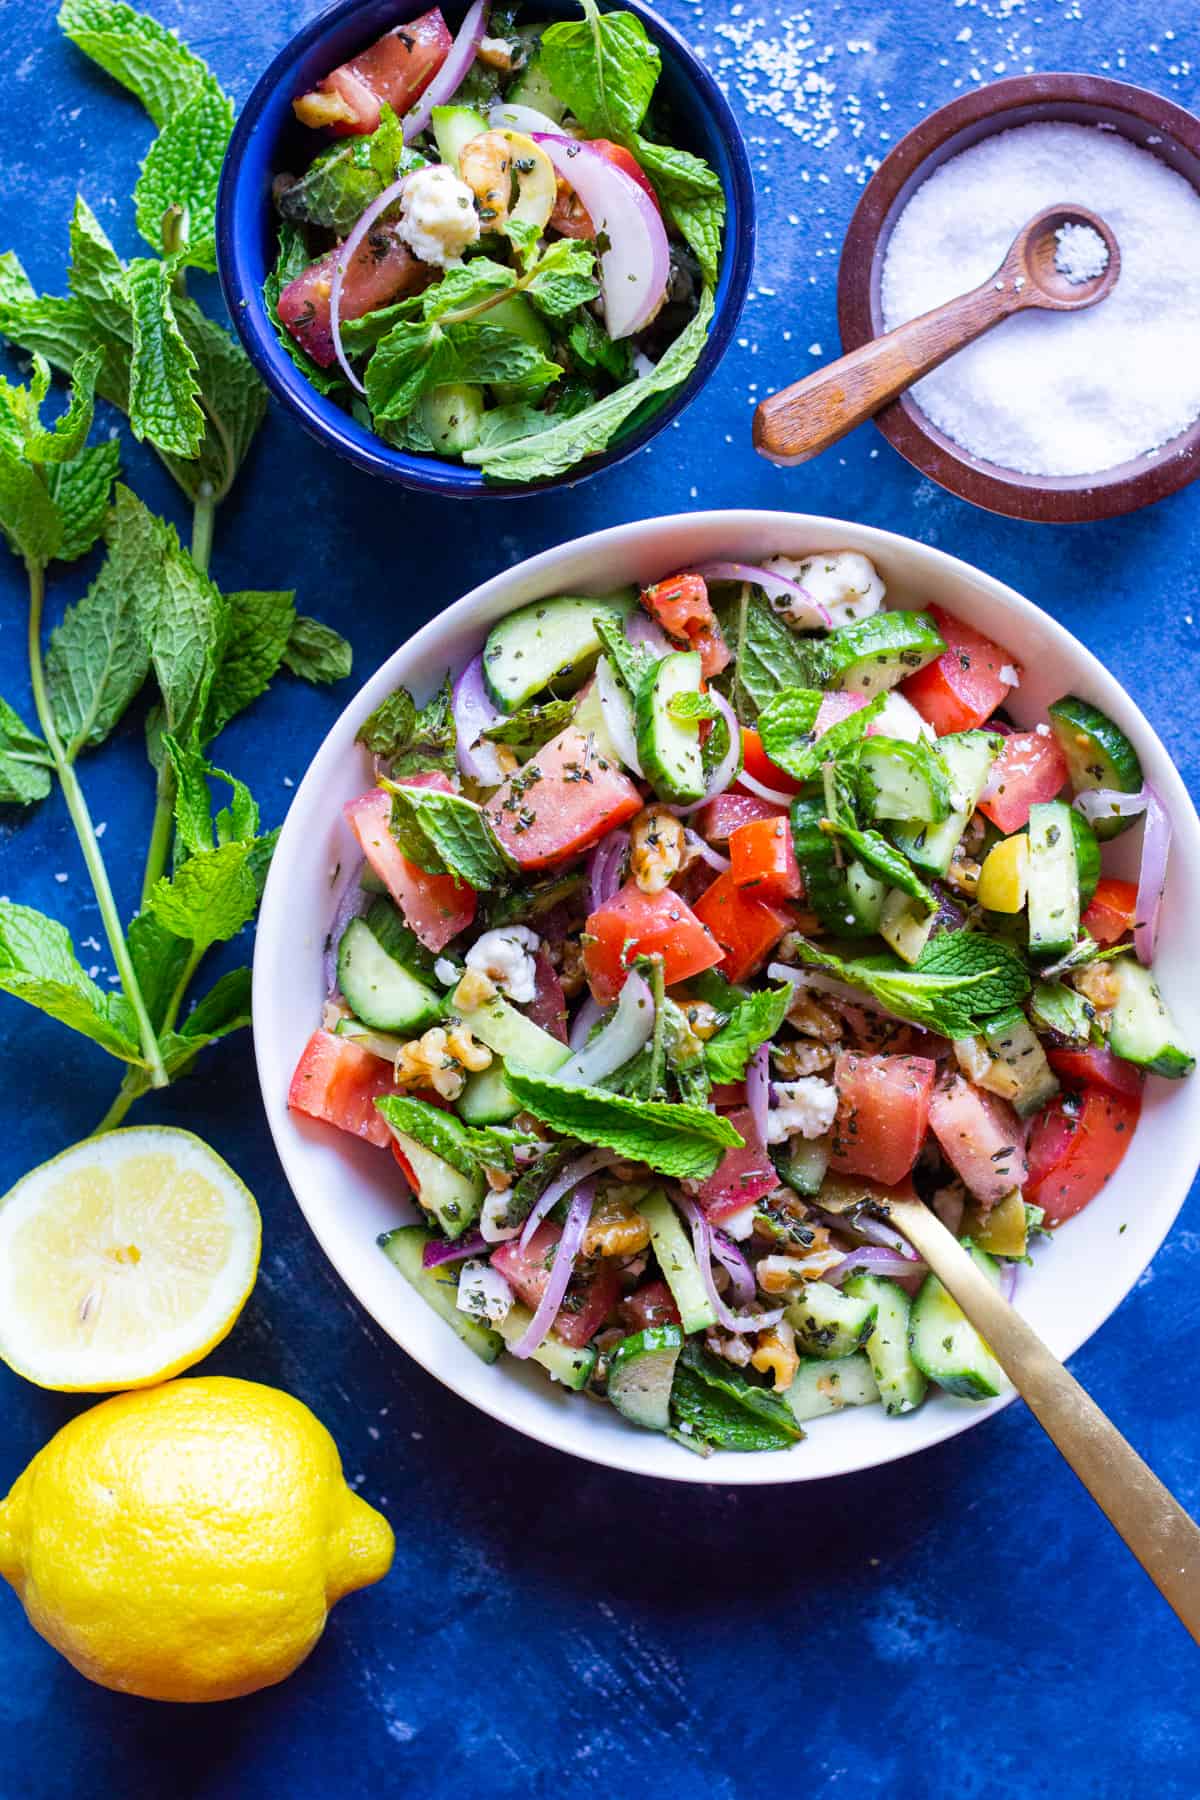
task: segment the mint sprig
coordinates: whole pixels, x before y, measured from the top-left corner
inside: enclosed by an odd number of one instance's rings
[[[505,1079],[524,1109],[556,1131],[586,1143],[601,1145],[670,1177],[704,1179],[714,1171],[724,1149],[742,1147],[743,1140],[725,1118],[696,1105],[639,1099],[585,1086],[578,1086],[508,1065]]]

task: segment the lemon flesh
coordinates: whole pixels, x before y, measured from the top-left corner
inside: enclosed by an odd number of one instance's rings
[[[228,1334],[253,1286],[260,1256],[261,1224],[254,1198],[226,1163],[194,1134],[167,1127],[136,1127],[82,1142],[26,1175],[0,1202],[0,1357],[24,1377],[47,1389],[100,1392],[149,1385],[190,1367]]]

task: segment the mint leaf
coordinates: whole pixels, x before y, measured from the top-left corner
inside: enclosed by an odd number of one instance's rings
[[[157,923],[173,936],[186,941],[202,952],[214,943],[232,939],[252,918],[259,899],[259,881],[251,844],[232,842],[189,857],[171,878],[161,878],[149,896],[148,909]]]
[[[127,1003],[122,995],[104,992],[86,975],[76,956],[70,936],[62,925],[29,907],[0,901],[0,990],[22,1000],[96,1042],[113,1056],[133,1064],[141,1061],[140,1046]]]
[[[305,615],[297,615],[290,631],[282,660],[285,666],[295,675],[314,684],[331,684],[348,676],[352,666],[352,650],[347,641],[331,628]]]
[[[102,226],[82,196],[77,195],[70,227],[70,257],[68,284],[74,297],[82,303],[89,320],[97,332],[116,346],[127,347],[132,344],[133,324],[125,268]]]
[[[786,1449],[805,1435],[783,1397],[750,1382],[738,1369],[692,1343],[686,1343],[676,1367],[671,1396],[671,1411],[676,1424],[692,1444],[698,1443],[712,1448],[748,1452]]]
[[[423,164],[425,159],[404,145],[402,125],[386,102],[380,109],[380,125],[369,135],[341,140],[319,153],[303,176],[279,194],[276,204],[285,219],[326,229],[344,237],[365,210],[401,173]]]
[[[155,124],[162,127],[186,105],[200,88],[213,85],[206,65],[163,25],[118,0],[64,0],[57,18],[62,29],[76,46],[139,99]]]
[[[587,241],[563,238],[553,244],[539,257],[524,292],[543,313],[552,318],[561,317],[596,298],[600,292],[593,245]]]
[[[18,258],[9,251],[0,256],[0,333],[32,355],[43,355],[58,369],[69,373],[83,353],[99,347],[105,359],[97,383],[97,393],[124,409],[128,401],[128,347],[113,340],[98,327],[85,304],[77,300],[38,295],[30,283]]]
[[[812,730],[823,696],[814,689],[788,689],[772,698],[761,710],[757,724],[763,747],[769,759],[798,781],[806,781],[814,777],[822,764],[834,762],[861,738],[886,701],[886,694],[879,694],[865,706],[841,720],[817,738]]]
[[[152,607],[160,586],[164,546],[162,526],[127,488],[118,487],[107,533],[108,553],[101,571],[82,600],[67,610],[62,622],[51,635],[46,658],[47,685],[56,728],[71,761],[83,748],[100,744],[109,736],[144,682],[150,664],[146,638],[147,608]]]
[[[555,94],[582,123],[588,136],[622,140],[639,128],[652,98],[662,61],[640,20],[630,13],[617,11],[602,14],[593,0],[580,0],[584,18],[580,21],[553,22],[542,34],[538,61]]]
[[[506,1080],[523,1107],[554,1130],[588,1144],[601,1145],[672,1177],[703,1179],[713,1173],[724,1149],[742,1147],[743,1141],[727,1119],[698,1106],[657,1101],[643,1101],[584,1086],[574,1086],[552,1077],[506,1065]]]
[[[709,693],[685,692],[672,696],[668,703],[667,711],[670,719],[684,723],[697,720],[725,718]]]
[[[748,1061],[761,1044],[773,1039],[783,1022],[794,995],[792,985],[786,984],[777,988],[758,991],[737,1002],[727,1023],[704,1044],[704,1058],[710,1080],[719,1083],[731,1083],[743,1080]]]
[[[61,520],[62,536],[56,554],[58,560],[71,561],[80,558],[91,549],[104,528],[113,484],[120,470],[120,444],[115,438],[86,448],[72,462],[48,465],[47,482]]]
[[[180,329],[174,310],[171,288],[172,265],[151,257],[133,260],[126,273],[133,328],[128,418],[134,435],[178,457],[196,457],[205,433],[205,420],[198,403],[197,360]]]
[[[1024,960],[1011,945],[976,931],[955,931],[940,934],[926,945],[912,971],[916,975],[950,978],[970,977],[973,983],[970,1004],[979,1017],[1000,1013],[1020,1004],[1030,992],[1031,980]]]
[[[180,983],[186,980],[191,953],[191,944],[169,933],[150,912],[139,912],[126,929],[126,940],[143,999],[156,1032],[160,1030],[175,998]]]
[[[14,709],[0,697],[0,804],[28,805],[46,798],[51,788],[50,769],[54,766],[48,747],[40,737],[28,728]]]
[[[648,400],[681,384],[691,373],[703,349],[713,311],[713,292],[705,287],[697,313],[651,371],[611,393],[584,410],[529,439],[521,439],[496,448],[478,447],[464,453],[463,461],[480,466],[491,480],[519,482],[549,479],[606,448],[621,426]]]
[[[44,567],[55,556],[62,537],[62,521],[46,485],[37,471],[6,445],[0,444],[0,529],[13,552],[31,563]]]
[[[227,331],[206,316],[192,300],[174,296],[173,306],[179,329],[196,363],[196,377],[204,397],[205,429],[198,454],[194,460],[165,456],[168,468],[185,493],[194,501],[205,483],[209,483],[219,499],[227,492],[244,460],[266,410],[266,393],[246,356]]]
[[[201,742],[211,742],[231,719],[243,711],[266,690],[281,665],[296,620],[294,594],[289,591],[244,591],[224,596],[229,612],[229,625],[224,652],[212,681],[200,734]]]
[[[442,685],[425,707],[418,710],[409,691],[401,686],[369,715],[359,730],[356,739],[374,753],[391,763],[393,775],[398,776],[436,769],[452,776],[456,771],[456,736],[452,704],[452,686],[448,674]]]
[[[584,309],[571,324],[567,336],[568,346],[577,363],[589,368],[599,369],[621,384],[628,382],[632,373],[632,347],[629,340],[611,340],[591,310]]]
[[[874,829],[861,830],[851,825],[826,819],[820,828],[845,842],[858,858],[891,886],[917,901],[927,913],[936,911],[938,903],[936,895],[921,879],[906,857],[880,833]]]
[[[482,734],[488,741],[505,744],[520,753],[520,760],[525,761],[566,726],[576,710],[577,698],[569,697],[526,707],[510,715],[500,718]]]
[[[229,603],[205,574],[201,574],[179,543],[173,528],[158,520],[151,520],[158,537],[159,554],[152,586],[143,593],[143,615],[153,668],[163,702],[167,729],[182,739],[199,730],[207,708],[212,685],[230,638],[231,620]]]
[[[482,808],[462,795],[429,788],[403,787],[384,782],[392,794],[391,833],[408,859],[432,874],[448,871],[476,890],[487,892],[510,873],[491,835]]]
[[[738,584],[735,599],[717,608],[722,631],[734,657],[728,679],[730,696],[739,715],[753,718],[783,690],[812,688],[811,643],[796,636],[771,610],[760,590],[747,584]]]
[[[137,229],[157,254],[164,248],[163,216],[172,205],[186,210],[187,235],[180,259],[184,265],[216,272],[215,217],[218,182],[233,123],[233,105],[215,84],[208,81],[168,120],[146,156],[134,193]]]
[[[279,246],[275,267],[266,275],[263,292],[267,310],[279,342],[295,365],[318,392],[327,395],[343,385],[345,379],[339,366],[323,369],[306,353],[279,319],[277,305],[282,290],[301,274],[311,261],[302,233],[293,223],[284,220],[279,229]],[[351,334],[351,326],[366,327],[368,320],[381,319],[386,315],[382,309],[378,314],[368,314],[363,321],[346,321],[342,329],[343,344],[348,355],[358,355],[367,345]]]
[[[32,463],[56,465],[75,461],[85,445],[93,419],[95,386],[103,361],[103,354],[97,347],[83,353],[74,364],[69,405],[50,430],[38,430],[27,438],[24,450],[25,458]]]
[[[201,999],[178,1030],[160,1033],[159,1042],[168,1076],[174,1080],[188,1072],[201,1049],[234,1031],[250,1025],[251,969],[244,967],[230,972],[219,979]]]
[[[379,343],[364,374],[368,402],[374,415],[385,420],[403,420],[421,396],[433,388],[450,383],[490,384],[497,382],[519,382],[524,386],[545,386],[563,372],[560,365],[547,359],[533,344],[496,325],[475,321],[443,325],[401,320]]]
[[[1090,1039],[1096,1011],[1080,992],[1060,981],[1052,982],[1041,980],[1034,986],[1029,1009],[1031,1021],[1038,1029],[1056,1032],[1070,1041],[1086,1044]]]
[[[407,1097],[389,1095],[376,1100],[376,1106],[390,1128],[401,1131],[421,1144],[469,1179],[481,1175],[481,1163],[470,1143],[471,1132],[457,1117],[427,1102]]]
[[[988,1018],[1019,1004],[1030,990],[1030,980],[1021,957],[1010,947],[981,933],[962,931],[942,934],[928,945],[916,964],[910,967],[887,955],[845,960],[801,938],[796,941],[796,955],[802,963],[828,971],[842,981],[868,994],[896,1017],[951,1038],[977,1035]]]
[[[725,196],[718,175],[706,162],[686,150],[655,143],[638,134],[627,145],[650,178],[666,213],[695,252],[705,281],[715,286],[718,278],[720,252],[726,212]]]
[[[635,701],[642,685],[657,665],[658,660],[645,644],[632,644],[626,633],[623,621],[618,620],[608,613],[598,613],[593,620],[593,626],[604,647],[606,657],[625,689],[631,701]]]

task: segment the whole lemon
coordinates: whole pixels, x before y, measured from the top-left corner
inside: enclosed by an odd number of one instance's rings
[[[30,1463],[0,1507],[0,1572],[15,1588],[35,1629],[86,1677],[117,1690],[163,1701],[210,1701],[240,1696],[285,1679],[316,1645],[331,1606],[345,1594],[382,1578],[391,1564],[395,1540],[386,1520],[347,1487],[334,1440],[306,1406],[277,1389],[239,1379],[199,1376],[113,1397],[67,1423]]]

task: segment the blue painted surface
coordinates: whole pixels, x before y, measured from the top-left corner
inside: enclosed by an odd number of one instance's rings
[[[261,1198],[266,1232],[262,1277],[237,1329],[207,1366],[280,1384],[309,1401],[337,1435],[350,1476],[396,1523],[399,1557],[389,1581],[342,1604],[314,1658],[283,1688],[204,1715],[118,1698],[89,1687],[31,1634],[13,1597],[0,1593],[0,1794],[7,1796],[393,1794],[755,1796],[768,1793],[1189,1798],[1200,1788],[1194,1682],[1184,1635],[1020,1406],[957,1442],[876,1474],[790,1492],[671,1490],[577,1465],[501,1430],[444,1392],[372,1328],[320,1257],[285,1187],[262,1123],[247,1039],[215,1054],[189,1083],[139,1115],[188,1124],[224,1151]],[[825,1],[774,20],[753,0],[662,8],[708,50],[752,135],[762,219],[756,294],[718,381],[641,460],[568,493],[480,511],[388,491],[321,454],[300,431],[273,415],[219,527],[213,571],[228,587],[295,584],[303,605],[349,633],[363,677],[421,620],[494,569],[582,530],[647,513],[746,503],[830,512],[909,532],[971,558],[1055,610],[1135,694],[1195,785],[1199,490],[1109,526],[1053,530],[986,518],[921,481],[867,428],[809,470],[779,473],[753,458],[747,432],[752,398],[833,346],[836,251],[866,167],[925,110],[976,81],[1027,66],[1107,70],[1195,104],[1200,38],[1190,5],[921,0],[862,11]],[[125,195],[150,133],[135,108],[58,39],[43,0],[9,0],[0,13],[7,130],[0,221],[41,285],[62,288],[68,210],[78,184],[126,253],[136,245]],[[1076,1372],[1185,1502],[1200,1505],[1195,1370],[1197,1197],[1121,1313],[1073,1360]],[[111,1065],[7,1001],[0,1011],[0,1187],[90,1128],[109,1092]],[[345,697],[283,685],[223,740],[223,761],[250,778],[272,822]],[[0,821],[0,890],[59,913],[83,941],[97,925],[63,807],[55,798],[27,822]],[[214,0],[160,0],[158,12],[197,43],[238,98],[310,5],[231,8]],[[133,904],[152,798],[133,726],[83,771],[123,902]],[[77,1406],[0,1375],[0,1487]],[[0,562],[0,691],[27,711],[22,592],[11,561]],[[740,54],[724,30],[793,43],[798,94],[772,123],[757,51]],[[149,457],[130,445],[126,466],[140,493],[184,523],[174,494]],[[78,595],[86,570],[56,580],[53,607]]]

